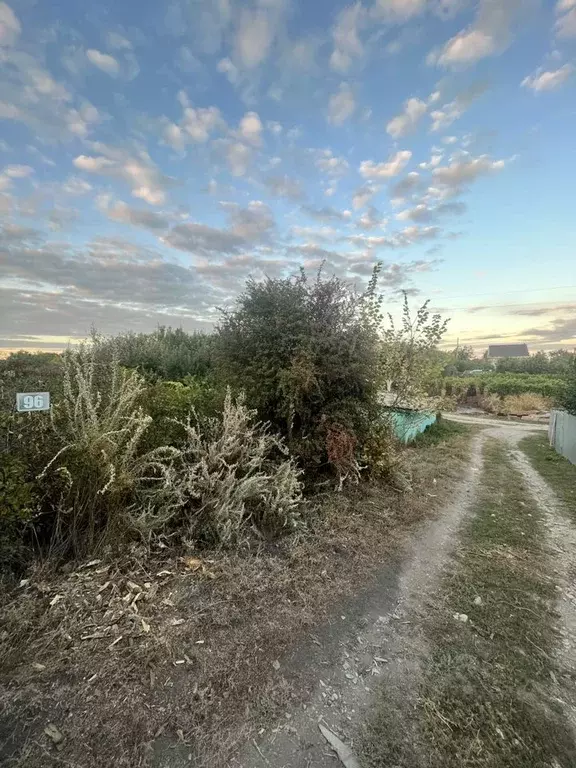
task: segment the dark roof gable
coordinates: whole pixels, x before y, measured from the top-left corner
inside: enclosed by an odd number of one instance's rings
[[[524,357],[528,357],[529,355],[527,344],[523,343],[524,344],[507,344],[489,345],[488,352],[488,357],[493,358]]]

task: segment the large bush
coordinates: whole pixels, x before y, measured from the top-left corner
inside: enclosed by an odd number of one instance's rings
[[[328,442],[330,431],[335,429],[361,445],[379,415],[378,393],[380,382],[378,324],[380,320],[376,292],[376,273],[365,293],[358,293],[347,283],[335,277],[325,278],[320,274],[311,280],[302,272],[294,278],[249,281],[234,310],[225,314],[218,330],[218,352],[221,375],[236,388],[245,390],[249,402],[256,408],[261,419],[268,421],[287,438],[291,448],[308,470],[328,464]]]
[[[51,547],[67,554],[83,555],[105,545],[120,544],[127,533],[135,528],[135,522],[144,516],[157,522],[169,519],[180,502],[174,483],[173,461],[180,453],[173,447],[161,447],[144,452],[141,447],[142,439],[152,420],[137,404],[144,390],[144,381],[136,372],[123,369],[115,360],[108,364],[98,364],[94,347],[87,346],[64,354],[63,396],[53,407],[51,424],[60,446],[40,474],[43,512],[47,519]]]
[[[300,522],[299,509],[302,498],[300,472],[290,457],[285,442],[271,431],[268,425],[256,420],[256,412],[247,408],[243,393],[234,400],[228,389],[221,416],[217,418],[198,418],[194,413],[180,425],[185,434],[177,480],[183,503],[177,522],[190,539],[211,544],[237,545],[251,529],[262,534],[294,531]]]

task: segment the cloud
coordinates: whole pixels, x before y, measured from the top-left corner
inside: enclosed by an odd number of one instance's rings
[[[94,126],[100,121],[101,117],[97,109],[87,101],[76,100],[66,86],[59,82],[30,55],[22,51],[4,47],[2,54],[3,69],[0,81],[0,119],[13,120],[25,124],[40,137],[60,142],[76,138],[86,138]]]
[[[511,309],[508,314],[520,316],[527,316],[534,317],[564,313],[572,314],[576,316],[576,304],[570,304],[566,305],[553,305],[545,307],[522,307],[515,309]]]
[[[256,112],[247,112],[241,120],[239,126],[239,134],[243,139],[254,146],[260,146],[262,139],[262,134],[263,126],[261,120]]]
[[[376,185],[368,183],[363,185],[354,192],[352,199],[352,203],[354,210],[358,210],[364,207],[369,200],[379,191],[380,187]]]
[[[120,66],[117,60],[113,56],[101,52],[95,49],[87,49],[86,54],[89,61],[96,67],[107,74],[112,77],[117,77],[120,72]]]
[[[506,164],[506,160],[493,160],[487,155],[483,155],[475,158],[469,155],[463,155],[460,159],[454,160],[447,166],[441,166],[434,169],[432,173],[434,183],[442,187],[447,188],[455,192],[464,186],[475,181],[482,176],[489,175],[499,172],[505,168]]]
[[[556,22],[555,27],[556,35],[560,38],[567,38],[576,37],[576,0],[559,0],[556,6],[556,13],[560,15]]]
[[[245,244],[244,238],[238,234],[199,223],[194,222],[181,224],[174,227],[169,234],[162,238],[162,242],[178,250],[187,251],[196,255],[208,257],[213,254],[232,254],[239,253]]]
[[[164,118],[163,142],[179,152],[183,152],[188,143],[205,143],[212,137],[214,133],[227,131],[227,126],[218,108],[213,106],[204,108],[195,108],[190,105],[184,92],[180,92],[179,99],[184,108],[181,120],[178,124],[172,122]]]
[[[230,230],[233,234],[242,238],[248,242],[265,241],[275,228],[275,223],[272,211],[269,206],[261,201],[251,201],[247,207],[243,208],[236,204],[231,204],[227,206],[230,214]]]
[[[452,38],[438,51],[433,51],[428,57],[428,64],[436,64],[445,68],[460,68],[469,66],[484,58],[500,53],[510,44],[512,37],[512,28],[518,17],[529,10],[532,5],[531,0],[479,0],[478,9],[474,20],[471,25]]]
[[[355,59],[361,58],[364,54],[364,47],[360,37],[360,30],[363,26],[367,16],[366,11],[361,2],[356,2],[355,4],[343,9],[338,15],[336,22],[332,30],[332,36],[334,44],[334,48],[330,58],[330,66],[332,70],[342,73],[348,72]]]
[[[465,213],[467,209],[465,203],[461,202],[448,202],[431,207],[424,203],[420,203],[411,209],[407,209],[396,214],[396,219],[400,221],[410,221],[426,223],[437,220],[440,216],[447,215],[461,215]]]
[[[439,227],[435,226],[419,227],[414,225],[406,227],[402,230],[393,233],[389,235],[377,236],[354,235],[346,236],[342,240],[354,245],[373,249],[380,248],[391,249],[404,248],[425,241],[437,238],[441,231]]]
[[[559,88],[567,82],[575,71],[574,66],[570,64],[566,64],[556,70],[550,71],[538,70],[533,74],[527,77],[522,81],[521,85],[532,89],[537,92],[555,90]]]
[[[402,22],[421,14],[426,10],[428,0],[376,0],[372,9],[372,15],[389,22]]]
[[[20,179],[25,178],[33,174],[34,170],[31,166],[25,165],[9,165],[3,169],[2,173],[11,179]]]
[[[388,223],[374,206],[369,206],[366,212],[357,220],[356,225],[357,229],[369,230],[380,229],[384,229]]]
[[[286,6],[285,0],[267,0],[264,2],[260,2],[256,8],[242,8],[239,19],[234,44],[234,54],[233,59],[236,66],[248,71],[253,70],[260,66],[267,58],[278,31],[283,25]]]
[[[389,179],[399,174],[412,157],[412,152],[408,150],[400,151],[389,157],[388,161],[378,164],[372,161],[363,161],[360,166],[359,171],[362,176],[366,179]]]
[[[243,177],[247,172],[252,160],[252,150],[244,144],[240,142],[226,142],[226,158],[230,172],[234,177]]]
[[[229,213],[229,226],[223,229],[208,226],[197,222],[189,222],[177,225],[161,239],[163,243],[179,250],[190,252],[196,256],[208,258],[214,255],[238,255],[246,248],[271,243],[271,236],[275,229],[275,223],[271,209],[262,201],[251,201],[245,209],[234,203],[224,203],[223,208]]]
[[[336,229],[327,226],[318,228],[316,227],[307,227],[295,225],[290,228],[290,234],[296,237],[307,239],[317,240],[321,242],[326,242],[332,240],[336,234]]]
[[[402,179],[391,187],[390,194],[393,199],[402,199],[404,198],[420,186],[421,182],[421,178],[419,173],[415,171],[409,173]]]
[[[15,44],[21,32],[21,25],[18,18],[14,13],[10,6],[3,2],[0,2],[0,47],[8,47]]]
[[[444,105],[439,109],[431,112],[432,123],[431,130],[434,132],[439,131],[449,126],[463,115],[477,99],[481,96],[488,90],[489,86],[487,82],[481,81],[473,84],[461,92],[450,102]]]
[[[332,124],[338,126],[344,123],[354,112],[356,108],[356,104],[354,94],[349,84],[342,82],[338,91],[330,97],[328,108],[328,121]]]
[[[404,104],[403,112],[392,119],[386,126],[387,133],[394,138],[400,138],[412,133],[427,110],[427,104],[423,101],[417,98],[410,98]]]
[[[102,154],[95,156],[79,155],[74,160],[75,167],[86,172],[106,176],[120,180],[129,185],[133,196],[144,200],[152,205],[164,204],[167,188],[174,184],[174,180],[164,174],[155,166],[147,152],[141,150],[133,154],[98,143],[93,146]]]
[[[28,287],[31,303],[37,290],[46,297],[49,292],[59,293],[59,302],[68,300],[84,312],[77,314],[75,319],[81,321],[81,329],[75,329],[71,318],[64,334],[86,333],[99,305],[117,305],[158,311],[169,308],[175,309],[185,307],[199,315],[211,308],[218,293],[198,277],[194,270],[166,260],[157,252],[118,238],[96,238],[81,249],[66,243],[49,244],[37,233],[28,231],[18,234],[0,232],[4,257],[0,263],[0,277],[3,281],[2,287],[21,293],[23,284]],[[44,319],[36,322],[36,329],[47,335],[55,332],[49,312],[44,309]],[[15,328],[15,332],[24,333],[28,323],[21,328]],[[3,322],[3,332],[7,335],[10,331]],[[11,316],[8,323],[12,326],[15,319]],[[44,306],[49,309],[51,304],[48,300]],[[120,310],[117,306],[110,311]]]
[[[307,205],[302,207],[302,211],[311,217],[321,221],[328,221],[332,220],[341,221],[345,221],[349,220],[351,215],[349,211],[339,211],[332,207],[327,206],[327,207],[318,208]]]
[[[108,207],[108,201],[103,199],[100,206],[101,210],[107,215],[109,219],[122,223],[142,228],[155,232],[166,230],[169,226],[169,218],[163,215],[143,209],[139,209],[132,207],[121,201],[119,201]]]
[[[268,189],[274,196],[295,201],[302,200],[305,196],[302,186],[298,180],[293,179],[286,175],[280,176],[270,176],[265,179],[264,183]]]
[[[339,157],[334,155],[330,149],[321,150],[315,162],[315,166],[321,171],[331,177],[342,177],[349,171],[349,162],[343,157]]]

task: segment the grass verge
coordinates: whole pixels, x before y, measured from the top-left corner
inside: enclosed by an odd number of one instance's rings
[[[417,447],[433,446],[454,438],[455,436],[469,434],[471,428],[461,423],[447,420],[438,415],[437,421],[427,428],[424,432],[417,435],[412,444]]]
[[[530,435],[519,442],[519,446],[528,457],[532,465],[549,484],[563,502],[572,519],[576,523],[576,466],[560,455],[550,446],[546,434]]]
[[[555,669],[552,654],[555,643],[554,585],[549,576],[549,561],[545,546],[545,529],[537,506],[525,489],[502,444],[494,441],[485,445],[484,466],[479,493],[473,509],[474,515],[462,539],[458,553],[444,575],[438,600],[432,605],[424,623],[427,647],[417,699],[410,715],[417,723],[398,722],[389,709],[390,695],[383,691],[364,744],[365,766],[404,768],[542,768],[553,765],[565,768],[574,764],[574,747],[567,724],[546,692]]]
[[[363,486],[348,493],[326,494],[320,500],[315,530],[299,541],[264,544],[257,552],[231,553],[216,552],[190,553],[195,557],[149,556],[135,551],[129,561],[89,563],[73,571],[49,576],[39,571],[0,604],[0,621],[5,631],[0,634],[0,742],[6,736],[0,762],[31,768],[59,765],[134,767],[165,764],[164,757],[153,756],[159,739],[165,739],[172,756],[175,744],[194,757],[193,766],[227,766],[234,746],[283,713],[289,704],[307,699],[306,679],[297,670],[277,669],[277,663],[333,615],[340,615],[342,603],[371,584],[387,559],[397,551],[410,526],[440,510],[458,482],[466,462],[471,432],[461,432],[442,444],[409,449],[414,492],[402,495],[381,486]],[[45,732],[48,723],[54,724],[63,738],[56,746]],[[428,492],[436,479],[434,496]]]

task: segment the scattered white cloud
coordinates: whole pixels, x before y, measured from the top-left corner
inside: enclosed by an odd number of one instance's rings
[[[166,120],[163,131],[163,141],[178,152],[183,151],[187,143],[205,143],[217,132],[225,131],[227,127],[222,117],[219,109],[215,107],[197,108],[190,106],[185,92],[179,92],[179,100],[184,109],[179,125]]]
[[[380,189],[380,186],[368,183],[362,186],[355,191],[352,198],[352,205],[354,210],[359,210],[364,207]]]
[[[400,138],[412,133],[427,110],[427,106],[426,102],[414,97],[407,100],[404,105],[403,111],[389,122],[386,127],[387,133],[394,138]]]
[[[144,209],[139,209],[132,207],[121,201],[110,204],[110,199],[106,196],[102,196],[97,199],[97,204],[100,210],[111,220],[133,226],[149,230],[153,232],[159,232],[167,229],[170,223],[168,218],[161,214]]]
[[[277,136],[281,135],[283,131],[283,127],[281,123],[277,121],[266,121],[266,127],[273,135]]]
[[[462,202],[447,202],[434,206],[430,206],[425,203],[420,203],[410,209],[404,210],[396,214],[395,218],[400,221],[411,221],[419,223],[428,223],[436,220],[440,217],[446,215],[462,215],[466,210],[466,205]]]
[[[349,84],[345,82],[341,83],[338,91],[330,97],[328,108],[328,121],[332,124],[338,126],[344,123],[355,111],[356,105],[354,94]]]
[[[4,47],[2,54],[3,72],[0,81],[0,118],[24,123],[40,137],[61,142],[76,137],[85,138],[101,117],[97,109],[87,102],[77,102],[73,95],[65,85],[55,80],[49,72],[31,55],[20,50]]]
[[[431,112],[432,124],[431,131],[435,132],[445,129],[458,119],[469,109],[471,105],[487,91],[489,87],[488,83],[481,81],[471,85],[462,91],[451,101],[445,104],[438,109]]]
[[[412,152],[408,150],[402,150],[391,156],[386,162],[380,163],[376,163],[372,161],[363,161],[360,166],[359,171],[362,176],[366,179],[388,179],[398,175],[403,169],[412,157]]]
[[[25,178],[33,174],[34,170],[31,166],[25,165],[9,165],[4,168],[2,173],[8,177],[12,179],[20,179]]]
[[[419,172],[413,171],[409,173],[402,179],[392,186],[390,193],[392,199],[398,201],[402,201],[421,185],[421,178]]]
[[[232,61],[228,58],[224,58],[218,62],[217,67],[217,71],[225,75],[231,84],[234,85],[238,83],[240,77],[238,69]]]
[[[167,188],[173,185],[173,179],[164,175],[154,164],[146,151],[141,150],[133,154],[98,143],[93,146],[100,154],[95,156],[79,155],[74,160],[74,164],[77,169],[90,173],[107,176],[122,181],[130,186],[132,195],[147,202],[151,205],[159,205],[165,202]]]
[[[236,66],[247,71],[254,70],[262,64],[267,58],[278,33],[283,26],[288,3],[284,0],[260,0],[255,8],[243,7],[240,12],[234,43],[234,51],[233,60]]]
[[[372,15],[389,22],[403,22],[423,13],[426,9],[428,0],[376,0],[372,9]]]
[[[331,177],[342,177],[349,171],[349,163],[344,157],[336,156],[328,149],[320,151],[314,165],[321,171]]]
[[[556,35],[560,38],[569,38],[576,37],[576,0],[559,0],[555,10],[559,15],[555,25]]]
[[[119,75],[120,71],[120,66],[117,60],[112,56],[94,49],[87,49],[86,54],[89,61],[96,67],[110,76],[115,77]]]
[[[243,139],[254,146],[260,146],[262,139],[262,134],[263,126],[261,120],[256,112],[247,112],[241,120],[239,126],[239,133],[242,138]]]
[[[356,3],[343,9],[338,15],[336,22],[332,30],[334,48],[330,58],[330,65],[333,70],[342,73],[347,73],[352,66],[355,59],[361,58],[364,54],[364,47],[360,35],[360,31],[366,21],[367,13],[361,2]]]
[[[252,160],[252,150],[246,145],[239,142],[233,142],[228,144],[226,154],[229,169],[232,175],[236,177],[243,177],[247,172]]]
[[[384,230],[389,222],[386,218],[383,218],[379,211],[374,206],[369,206],[368,208],[356,222],[356,227],[359,229],[371,231],[377,229]]]
[[[548,71],[540,69],[533,74],[527,77],[522,81],[521,86],[528,87],[537,92],[544,91],[556,90],[566,83],[575,71],[574,66],[570,64],[566,64],[556,70]]]
[[[113,31],[109,31],[106,36],[106,39],[108,47],[117,50],[132,50],[133,46],[130,40],[123,35],[117,32]]]
[[[468,184],[473,182],[481,176],[491,175],[504,169],[506,165],[506,160],[494,160],[487,155],[483,155],[478,157],[473,157],[469,155],[463,155],[461,158],[454,160],[447,166],[441,166],[434,169],[432,173],[434,184],[451,191],[455,193]]]
[[[471,25],[454,36],[439,50],[432,51],[428,57],[428,64],[436,64],[445,68],[461,68],[469,66],[484,58],[501,53],[511,42],[513,25],[523,14],[529,12],[533,6],[531,0],[479,0],[476,16]]]
[[[19,20],[10,6],[3,2],[0,2],[0,47],[8,47],[14,45],[18,39],[21,32],[21,25]]]
[[[431,157],[429,161],[420,163],[419,166],[422,170],[431,170],[436,167],[442,162],[443,156],[443,150],[433,147]]]
[[[303,199],[305,195],[302,185],[298,180],[293,179],[286,175],[280,176],[271,176],[266,179],[264,183],[268,189],[274,196],[295,201]]]

